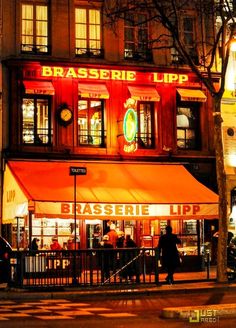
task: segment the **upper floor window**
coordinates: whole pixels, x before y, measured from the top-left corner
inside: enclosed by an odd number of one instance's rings
[[[147,16],[144,14],[133,14],[129,13],[125,14],[124,25],[124,55],[125,59],[141,60],[145,60],[149,61],[152,60],[151,51],[148,45],[148,31]]]
[[[104,115],[104,102],[105,101],[101,100],[82,99],[78,101],[78,141],[79,145],[88,145],[92,146],[105,147],[105,138]]]
[[[138,102],[137,110],[138,124],[138,134],[137,132],[138,142],[139,148],[153,148],[154,146],[154,114],[153,107],[154,103],[152,102]]]
[[[101,47],[101,17],[100,10],[80,8],[75,8],[75,47],[76,55],[89,57],[91,56],[100,57],[103,55]]]
[[[193,17],[188,16],[190,17],[182,17],[180,20],[179,32],[180,38],[185,46],[185,48],[189,55],[197,66],[199,62],[197,50],[196,43],[195,18]],[[183,59],[175,48],[171,48],[171,54],[172,62],[175,63],[184,64],[184,60]]]
[[[199,103],[179,103],[177,110],[176,124],[177,126],[177,147],[180,149],[191,149],[196,150],[200,148],[200,139],[199,116]]]
[[[33,4],[22,4],[21,11],[22,9],[21,16],[21,27],[22,25],[21,34],[21,51],[29,53],[49,53],[48,40],[48,6],[39,4],[31,3]]]
[[[23,98],[21,110],[22,110],[22,142],[25,144],[43,145],[51,143],[50,117],[49,112],[49,98],[37,97],[26,97]]]

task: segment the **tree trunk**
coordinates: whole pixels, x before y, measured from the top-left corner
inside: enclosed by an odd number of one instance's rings
[[[214,128],[214,140],[216,159],[216,168],[218,189],[219,199],[219,234],[218,241],[217,264],[217,282],[227,282],[227,244],[228,228],[227,205],[227,200],[226,177],[224,163],[223,145],[222,136],[222,123],[223,121],[221,117],[221,97],[215,97]]]

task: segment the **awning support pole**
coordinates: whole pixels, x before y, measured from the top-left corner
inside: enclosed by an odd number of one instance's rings
[[[77,285],[76,270],[76,201],[77,197],[76,192],[76,175],[74,175],[74,250],[73,267],[73,282],[72,280],[73,285]]]

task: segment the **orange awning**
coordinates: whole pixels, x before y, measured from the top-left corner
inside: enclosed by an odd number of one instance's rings
[[[80,97],[89,98],[94,98],[109,99],[109,93],[105,84],[91,84],[79,83],[78,88]]]
[[[150,87],[142,86],[144,87],[138,86],[128,86],[128,88],[132,98],[139,101],[160,101],[160,97],[157,91],[154,87]]]
[[[141,164],[129,163],[85,162],[31,161],[10,161],[7,165],[29,202],[35,202],[35,216],[73,217],[74,185],[74,177],[69,175],[70,166],[86,167],[87,175],[77,175],[76,199],[78,208],[78,217],[85,218],[108,218],[113,215],[117,218],[142,219],[147,218],[189,219],[193,218],[197,219],[204,218],[209,219],[218,217],[218,195],[200,183],[181,165]],[[5,192],[12,186],[4,186]]]
[[[23,84],[25,89],[25,93],[28,94],[34,94],[49,95],[53,95],[55,94],[55,90],[51,82],[41,81],[40,82],[34,81],[23,81]]]
[[[182,89],[178,88],[177,91],[180,96],[182,102],[183,101],[200,102],[204,102],[208,99],[207,98],[205,94],[202,90],[196,89]]]

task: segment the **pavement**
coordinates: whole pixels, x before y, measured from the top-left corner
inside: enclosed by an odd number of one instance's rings
[[[47,299],[82,299],[90,299],[96,297],[104,298],[144,296],[159,295],[159,296],[175,294],[189,294],[209,292],[213,291],[218,292],[236,291],[236,282],[219,283],[214,280],[210,280],[206,281],[186,281],[177,282],[173,285],[169,285],[163,282],[158,285],[153,284],[139,285],[130,284],[113,286],[75,287],[66,287],[58,289],[34,290],[30,290],[10,288],[5,284],[0,285],[0,300],[6,300]],[[236,303],[231,304],[210,304],[201,306],[187,307],[167,307],[162,309],[161,315],[163,318],[174,319],[184,319],[189,318],[190,322],[202,322],[205,320],[212,322],[216,322],[217,318],[224,317],[236,318]]]

